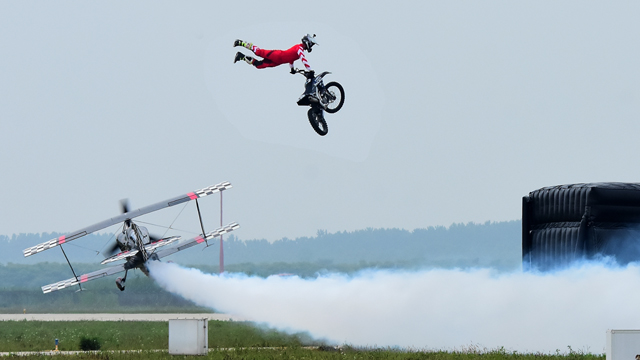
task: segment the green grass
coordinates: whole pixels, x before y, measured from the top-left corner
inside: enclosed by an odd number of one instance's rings
[[[0,352],[33,351],[53,350],[55,346],[55,338],[59,339],[59,351],[74,351],[80,349],[80,341],[82,337],[99,338],[101,345],[101,350],[141,350],[168,349],[168,322],[156,322],[110,321],[105,322],[91,321],[57,322],[31,321],[6,321],[0,323]],[[264,330],[244,322],[209,321],[209,348],[288,346],[312,345],[316,344],[310,337],[304,334],[289,335],[273,330]]]
[[[284,360],[297,359],[315,360],[328,359],[352,360],[363,359],[390,359],[461,360],[604,360],[604,355],[597,355],[575,352],[570,349],[568,354],[523,354],[508,352],[503,349],[493,350],[482,349],[472,346],[458,352],[381,349],[361,349],[345,346],[338,349],[313,340],[308,335],[302,334],[289,335],[275,330],[259,328],[250,323],[240,322],[209,321],[209,355],[198,358],[231,360],[235,359],[280,359]],[[75,355],[61,355],[55,358],[86,359],[180,359],[188,357],[169,355],[166,350],[168,346],[168,322],[106,322],[88,321],[66,322],[14,321],[0,322],[0,352],[39,351],[54,350],[54,339],[58,338],[60,351],[75,351],[80,349],[80,341],[83,337],[100,339],[101,352],[92,352]],[[49,359],[50,355],[28,355],[20,359]],[[125,350],[142,350],[134,352],[119,352]],[[304,346],[316,346],[312,350]]]
[[[250,360],[291,360],[295,359],[316,360],[358,360],[362,359],[373,360],[381,359],[402,360],[544,360],[604,360],[604,356],[600,356],[577,353],[571,353],[567,355],[521,354],[496,351],[483,353],[465,352],[446,352],[400,351],[385,349],[371,349],[367,350],[347,349],[339,351],[324,351],[317,349],[308,349],[297,347],[262,349],[252,348],[228,349],[217,349],[209,352],[208,356],[198,357],[197,359],[233,360],[237,359]],[[77,355],[62,355],[55,358],[84,359],[107,359],[111,360],[130,359],[190,359],[194,357],[182,356],[173,356],[165,352],[152,352],[146,351],[134,353],[113,353],[104,351],[97,353],[89,353]],[[50,355],[31,355],[20,359],[50,359]]]

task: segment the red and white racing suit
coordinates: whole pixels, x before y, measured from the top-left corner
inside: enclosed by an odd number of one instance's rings
[[[268,50],[262,49],[254,45],[251,48],[255,55],[262,57],[264,60],[256,60],[252,63],[256,68],[260,69],[277,66],[283,64],[288,63],[293,70],[293,62],[299,59],[303,64],[307,70],[311,70],[311,69],[305,57],[303,46],[302,44],[298,44],[286,50]]]

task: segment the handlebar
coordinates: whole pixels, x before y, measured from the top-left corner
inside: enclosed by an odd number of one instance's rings
[[[294,69],[294,73],[299,73],[304,75],[305,77],[309,78],[313,76],[314,76],[315,72],[313,70],[309,71],[301,69]]]

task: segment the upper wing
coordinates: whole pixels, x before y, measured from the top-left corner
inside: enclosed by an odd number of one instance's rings
[[[230,232],[239,228],[239,224],[234,222],[223,227],[217,229],[207,234],[203,237],[200,235],[193,238],[180,243],[175,247],[155,252],[159,259],[160,258],[164,257],[191,247],[211,239]]]
[[[76,278],[73,278],[48,285],[43,286],[42,289],[43,293],[48,293],[79,284],[91,280],[97,279],[102,277],[107,276],[120,272],[125,271],[124,264],[113,266],[82,275]]]
[[[182,195],[151,205],[124,213],[120,215],[98,223],[56,238],[32,247],[23,250],[24,256],[26,257],[57,246],[79,238],[88,234],[136,217],[162,209],[176,205],[221,191],[228,189],[232,187],[229,182],[224,182]]]

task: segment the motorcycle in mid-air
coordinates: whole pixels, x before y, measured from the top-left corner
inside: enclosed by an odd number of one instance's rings
[[[331,73],[326,71],[316,76],[314,72],[297,69],[294,72],[303,74],[307,79],[305,83],[305,91],[297,101],[298,106],[310,106],[308,113],[308,118],[312,127],[319,135],[323,136],[328,133],[328,127],[324,115],[324,111],[331,113],[335,113],[341,109],[344,103],[344,89],[339,83],[331,81],[325,85],[323,81],[323,77]]]

